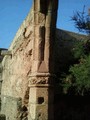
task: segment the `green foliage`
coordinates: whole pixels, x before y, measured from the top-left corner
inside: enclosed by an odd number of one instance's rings
[[[73,88],[76,88],[76,92],[83,95],[84,93],[89,91],[90,89],[90,55],[88,56],[87,56],[84,58],[80,59],[80,63],[78,64],[73,65],[75,66],[71,66],[69,71],[72,76],[73,76],[74,82],[71,84],[75,87]]]
[[[90,91],[90,52],[88,48],[88,47],[90,43],[87,41],[81,42],[83,41],[79,42],[75,45],[75,46],[72,52],[73,52],[73,54],[75,58],[76,60],[77,58],[77,62],[75,63],[71,66],[70,67],[69,71],[67,72],[70,74],[65,75],[67,74],[62,75],[61,80],[62,78],[62,82],[61,82],[63,89],[64,93],[67,93],[72,91],[73,89],[74,93],[74,94],[78,94],[83,95],[89,92],[87,91]]]
[[[83,41],[78,41],[74,46],[72,53],[73,53],[74,59],[80,59],[80,58],[85,56],[85,48],[84,47],[85,45]]]
[[[90,34],[90,15],[85,13],[85,5],[83,8],[83,11],[81,12],[78,11],[74,13],[74,14],[71,18],[74,22],[75,26],[80,32],[84,32]]]

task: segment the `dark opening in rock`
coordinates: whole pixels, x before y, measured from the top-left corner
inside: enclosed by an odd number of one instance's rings
[[[38,97],[38,104],[42,104],[44,101],[44,97]]]

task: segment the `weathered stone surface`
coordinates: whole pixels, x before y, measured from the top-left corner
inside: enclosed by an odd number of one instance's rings
[[[53,120],[54,117],[52,116],[54,115],[53,110],[53,104],[54,100],[53,87],[48,85],[49,84],[45,84],[41,85],[43,84],[40,84],[36,85],[31,85],[30,88],[30,96],[29,103],[30,103],[29,110],[29,119],[31,120],[35,119],[36,120]],[[48,114],[49,113],[51,114]]]
[[[1,109],[1,114],[2,112],[5,116],[6,114],[6,120],[18,120],[18,115],[21,109],[22,105],[22,99],[20,98],[16,98],[8,96],[1,96],[0,95],[2,104]]]
[[[12,53],[12,57],[11,57],[7,55],[4,58],[3,63],[2,61],[3,69],[3,73],[4,73],[3,78],[4,82],[3,80],[2,92],[2,95],[6,95],[18,97],[24,98],[25,92],[27,90],[28,86],[28,74],[29,74],[31,70],[32,60],[32,55],[33,39],[33,26],[32,22],[33,16],[32,17],[33,12],[31,11],[26,19],[23,23],[19,30],[18,31],[9,49]],[[8,86],[9,83],[9,88]]]
[[[0,95],[1,93],[2,81],[3,81],[2,77],[2,73],[3,69],[2,64],[3,56],[1,54],[2,49],[3,50],[7,50],[3,48],[0,48]],[[1,101],[0,103],[1,105]]]
[[[31,9],[31,11],[28,15],[26,19],[23,23],[20,28],[16,34],[16,35],[8,51],[11,51],[12,55],[13,56],[10,56],[6,54],[4,58],[2,63],[3,69],[3,74],[2,78],[3,80],[2,87],[2,91],[1,95],[4,96],[5,96],[6,101],[5,103],[2,99],[2,113],[5,113],[7,119],[5,120],[8,120],[8,116],[10,120],[17,120],[16,116],[18,116],[18,114],[16,110],[16,105],[14,109],[13,107],[13,103],[15,106],[17,103],[17,101],[13,100],[8,97],[9,95],[12,98],[18,98],[18,97],[22,98],[22,107],[25,106],[28,110],[28,105],[29,93],[27,92],[29,87],[28,86],[28,75],[29,75],[31,71],[32,61],[33,37],[33,12]],[[22,117],[26,111],[24,112],[20,112],[22,113],[20,117],[21,119]],[[24,120],[24,117],[23,118]]]

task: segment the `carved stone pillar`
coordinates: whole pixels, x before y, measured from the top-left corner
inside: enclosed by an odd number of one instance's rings
[[[32,69],[29,82],[30,89],[29,110],[29,120],[54,120],[54,109],[53,105],[54,97],[54,78],[55,76],[53,75],[54,71],[53,64],[53,49],[55,38],[56,20],[57,16],[58,0],[34,0],[34,33],[33,52],[33,62]]]
[[[30,95],[29,104],[29,120],[54,120],[54,104],[53,106],[54,98],[54,90],[53,86],[54,88],[53,84],[51,85],[52,84],[48,84],[49,79],[50,80],[53,80],[54,76],[50,75],[52,74],[46,73],[39,73],[36,75],[31,75],[30,78],[30,92],[29,97]]]

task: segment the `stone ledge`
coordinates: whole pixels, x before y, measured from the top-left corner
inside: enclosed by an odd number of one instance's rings
[[[47,84],[32,84],[28,86],[32,87],[55,87],[53,85]]]
[[[12,55],[12,52],[7,50],[2,50],[1,53],[2,56],[8,55]]]
[[[28,76],[31,77],[56,77],[56,75],[55,74],[47,73],[30,73],[32,74]]]
[[[20,112],[22,105],[22,99],[20,98],[18,98],[10,96],[5,95],[1,95],[0,98],[1,96],[1,112],[2,116],[4,113],[6,117],[6,119],[3,118],[4,119],[1,119],[1,116],[0,119],[1,120],[17,120],[18,115]]]
[[[20,101],[23,99],[19,97],[14,97],[6,95],[0,95],[0,98],[8,98],[13,100]]]

